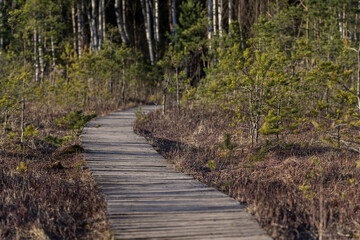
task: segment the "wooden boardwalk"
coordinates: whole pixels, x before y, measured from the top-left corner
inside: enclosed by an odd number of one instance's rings
[[[133,133],[132,125],[135,119],[134,112],[138,109],[131,109],[126,111],[116,112],[90,122],[82,135],[82,143],[86,150],[86,160],[97,182],[102,189],[107,202],[112,233],[115,239],[243,239],[254,239],[261,240],[270,239],[250,214],[246,213],[238,202],[212,188],[200,183],[189,176],[178,172],[160,155],[148,144],[144,138]],[[155,107],[145,106],[142,111],[151,111]]]

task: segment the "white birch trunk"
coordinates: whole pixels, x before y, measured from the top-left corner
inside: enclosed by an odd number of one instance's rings
[[[103,34],[103,2],[105,0],[99,0],[98,9],[98,41],[98,51],[101,50],[104,37]]]
[[[155,4],[155,39],[158,44],[160,42],[159,27],[159,1],[157,0],[153,0],[155,1],[154,6]]]
[[[341,11],[338,15],[339,19],[339,31],[341,35],[342,38],[343,36],[343,19]]]
[[[172,27],[173,25],[172,32],[172,37],[175,37],[176,31],[175,27],[176,25],[176,5],[175,0],[172,0],[171,11],[172,9]]]
[[[233,9],[232,0],[228,0],[229,15],[228,19],[229,29],[229,38],[233,37],[232,36],[232,25],[231,27],[232,21]]]
[[[96,17],[97,19],[96,10],[96,2],[95,0],[91,0],[92,9],[91,20],[91,26],[93,30],[93,46],[95,51],[98,51],[99,41],[97,32],[97,28]]]
[[[103,36],[103,41],[107,40],[106,39],[106,19],[105,4],[105,0],[102,0],[102,20]]]
[[[218,19],[219,35],[221,39],[223,36],[223,27],[222,20],[223,0],[219,0],[218,7]]]
[[[208,0],[208,39],[210,40],[212,39],[213,27],[212,10],[212,0]],[[210,47],[211,49],[211,46]]]
[[[71,9],[72,24],[73,32],[73,46],[75,54],[76,54],[77,48],[77,40],[76,23],[76,17],[75,6],[75,2],[72,2]]]
[[[216,14],[217,6],[217,0],[213,0],[213,14],[212,12],[213,20],[213,32],[214,36],[217,36],[217,12]]]
[[[39,77],[42,82],[44,79],[44,60],[43,47],[43,43],[41,31],[39,31],[38,38],[38,47],[39,59],[40,75]]]
[[[37,31],[36,27],[34,27],[33,34],[34,51],[34,57],[35,73],[35,77],[34,77],[36,82],[40,81],[39,80],[39,69],[38,56],[37,41],[38,43],[37,36]]]
[[[81,7],[81,5],[78,1],[77,6],[77,35],[78,45],[77,43],[78,51],[78,56],[81,57],[82,55],[82,41],[83,43],[82,34],[82,29],[83,21]]]
[[[151,65],[154,65],[155,63],[153,47],[151,33],[150,10],[148,0],[140,0],[142,7],[142,12],[144,17],[145,29],[146,36],[148,44],[149,52],[150,57]]]
[[[129,39],[129,33],[128,35],[126,20],[127,20],[126,17],[126,0],[122,0],[122,9],[123,27],[126,38]]]
[[[127,45],[129,44],[129,40],[128,38],[125,29],[127,28],[124,25],[123,19],[124,19],[122,15],[125,12],[121,11],[120,0],[115,0],[115,11],[116,15],[117,23],[119,30],[122,42],[126,44]]]
[[[83,2],[86,9],[86,12],[89,23],[90,35],[90,48],[93,52],[95,50],[94,41],[94,30],[92,26],[92,20],[90,11],[90,7],[88,5],[86,0],[83,1]]]

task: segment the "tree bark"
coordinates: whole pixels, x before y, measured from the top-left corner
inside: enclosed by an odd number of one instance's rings
[[[154,65],[155,63],[153,47],[151,32],[151,26],[150,11],[149,4],[148,0],[140,0],[142,7],[142,12],[144,17],[145,29],[146,36],[148,44],[150,60],[151,61],[151,65]]]
[[[127,45],[129,44],[129,40],[126,34],[125,29],[124,23],[123,20],[124,19],[122,14],[125,12],[121,11],[120,0],[115,0],[115,11],[117,19],[117,23],[119,30],[122,42],[126,44]]]
[[[104,28],[103,30],[104,22],[104,9],[103,11],[104,3],[103,5],[104,0],[99,0],[98,9],[98,50],[99,52],[102,48],[102,46],[104,38]]]
[[[213,14],[212,12],[213,20],[213,32],[214,36],[217,36],[217,0],[213,0]]]
[[[233,11],[232,0],[228,0],[229,15],[228,19],[229,29],[229,38],[233,37],[232,36],[232,28],[231,24],[232,24]]]
[[[180,109],[180,96],[179,81],[179,70],[177,66],[176,69],[176,94],[177,108],[179,112]]]
[[[221,39],[223,36],[223,27],[222,20],[223,0],[219,0],[218,7],[218,19],[219,35]]]
[[[39,80],[39,70],[38,53],[38,47],[37,45],[38,41],[37,36],[38,38],[37,34],[37,30],[36,27],[34,27],[33,34],[34,51],[34,59],[35,73],[35,77],[34,77],[36,82],[40,81]]]
[[[239,1],[238,8],[238,21],[240,33],[240,38],[242,50],[243,49],[245,48],[244,44],[243,33],[242,18],[242,1]]]
[[[343,12],[342,16],[343,28],[343,37],[344,39],[347,38],[347,27],[346,12],[346,4],[343,4]]]
[[[71,6],[71,16],[72,20],[73,36],[73,46],[75,54],[76,54],[77,48],[77,38],[76,21],[75,3],[76,2],[72,1]]]
[[[78,51],[78,56],[81,57],[82,55],[82,46],[83,40],[82,35],[83,21],[81,7],[81,5],[78,1],[77,6],[77,35],[78,45],[77,43]]]
[[[97,19],[96,10],[96,2],[95,0],[91,0],[92,9],[91,20],[91,26],[93,30],[93,50],[98,51],[99,41],[97,32],[97,28],[96,17]]]
[[[176,4],[175,0],[172,0],[171,8],[172,12],[172,27],[173,25],[172,32],[172,37],[175,37],[176,33],[176,28],[175,30],[176,22]]]
[[[155,39],[157,43],[157,45],[160,41],[159,26],[159,2],[158,0],[154,0],[155,2],[154,1],[155,15]]]
[[[124,32],[127,39],[130,39],[129,36],[127,29],[126,19],[127,21],[126,14],[126,0],[122,0],[122,10],[123,26]]]
[[[87,16],[89,22],[90,38],[90,48],[93,52],[95,50],[94,41],[94,29],[92,23],[92,19],[89,5],[88,5],[86,0],[83,1]]]
[[[41,31],[39,31],[38,38],[38,47],[39,59],[40,75],[39,77],[42,82],[44,79],[44,58],[43,47],[43,43]]]
[[[212,39],[213,27],[212,6],[212,0],[208,0],[208,39],[210,40]],[[210,47],[211,49],[211,44]]]
[[[102,21],[103,37],[103,41],[107,40],[106,39],[106,16],[105,5],[105,1],[107,0],[102,0]]]

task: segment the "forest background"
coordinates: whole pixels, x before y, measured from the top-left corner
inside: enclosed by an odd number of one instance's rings
[[[65,235],[69,238],[85,233],[84,226],[70,230],[65,223],[56,222],[62,215],[44,216],[40,207],[37,214],[29,210],[29,195],[8,199],[9,191],[17,192],[26,187],[31,194],[34,188],[32,181],[44,183],[43,174],[55,174],[58,184],[84,184],[83,160],[66,165],[66,152],[80,152],[81,148],[77,146],[82,128],[91,117],[133,104],[144,103],[163,104],[162,121],[175,126],[176,122],[191,126],[191,119],[197,123],[192,132],[204,134],[198,125],[211,130],[220,120],[222,128],[208,144],[212,146],[211,155],[201,160],[204,168],[212,174],[202,177],[224,191],[230,192],[239,185],[223,178],[224,169],[239,168],[239,161],[231,157],[241,151],[244,156],[241,167],[250,171],[249,176],[263,167],[264,162],[281,167],[282,178],[267,182],[265,196],[275,186],[285,186],[284,190],[295,195],[282,195],[278,192],[273,193],[275,201],[286,196],[281,213],[270,207],[271,203],[257,197],[242,200],[257,205],[255,210],[260,220],[274,237],[295,238],[300,236],[357,238],[360,233],[359,209],[360,97],[360,2],[353,0],[200,0],[163,0],[53,0],[0,0],[0,101],[1,145],[2,199],[0,203],[1,234],[8,236],[19,234],[17,229],[43,218],[35,226],[54,226],[44,234],[51,236]],[[60,170],[65,169],[81,173],[75,182],[67,183]],[[165,136],[194,146],[201,145],[199,141],[185,136]],[[276,163],[263,160],[280,152],[284,158]],[[166,113],[171,116],[182,115],[190,117],[183,122],[167,117]],[[262,185],[258,181],[268,179],[259,175],[248,190]],[[33,216],[31,221],[19,221],[21,214]],[[53,194],[42,192],[38,201]],[[206,126],[204,115],[213,121]],[[22,186],[26,179],[30,179],[27,187]],[[39,177],[39,167],[46,166]],[[194,171],[202,172],[194,166],[188,166]],[[9,217],[9,211],[18,217]],[[66,223],[75,222],[77,217]]]

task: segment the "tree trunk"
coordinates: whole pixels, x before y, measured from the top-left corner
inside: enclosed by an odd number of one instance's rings
[[[213,0],[213,14],[212,12],[213,20],[213,32],[214,36],[217,36],[217,0]]]
[[[219,0],[218,7],[218,19],[219,35],[221,39],[223,36],[223,27],[222,20],[223,4],[223,0]]]
[[[125,29],[126,27],[124,25],[123,18],[122,14],[125,12],[121,11],[120,0],[116,0],[115,3],[115,11],[117,19],[117,23],[119,30],[122,42],[126,44],[127,45],[129,44],[129,40],[126,34]]]
[[[39,59],[40,75],[40,77],[39,75],[41,81],[43,82],[44,78],[44,60],[43,47],[43,43],[41,31],[39,31],[38,38],[38,47]]]
[[[154,5],[155,9],[155,40],[157,43],[157,45],[160,41],[159,26],[159,1],[157,0],[153,0],[155,1]]]
[[[76,21],[76,15],[75,8],[75,4],[74,0],[71,4],[71,14],[72,20],[73,36],[73,44],[74,52],[76,55],[77,47],[77,38]]]
[[[238,8],[238,21],[240,33],[241,48],[243,49],[245,48],[244,45],[243,33],[242,18],[242,6],[241,1],[239,1]]]
[[[122,10],[123,26],[124,32],[127,39],[129,39],[129,35],[127,29],[126,18],[127,20],[126,15],[126,0],[122,0]]]
[[[104,38],[104,31],[103,27],[104,19],[104,15],[103,4],[104,0],[99,0],[98,9],[98,50],[99,52],[102,48],[102,46]]]
[[[176,28],[175,30],[176,22],[176,4],[175,0],[172,0],[171,8],[172,10],[172,27],[173,25],[172,32],[172,37],[175,37],[176,33]]]
[[[346,12],[346,4],[343,4],[343,12],[342,16],[343,20],[342,18],[343,24],[343,37],[344,39],[347,38],[347,27]]]
[[[106,16],[105,5],[105,1],[107,0],[102,0],[102,21],[103,37],[103,41],[107,40],[106,39]]]
[[[124,105],[125,102],[125,60],[123,60],[123,64],[122,75],[122,99]]]
[[[232,0],[228,0],[229,15],[228,19],[229,29],[229,38],[233,37],[232,36],[232,25],[231,27],[232,21],[233,9],[232,4]]]
[[[153,47],[151,32],[151,26],[150,11],[149,4],[148,0],[140,0],[142,7],[142,11],[144,18],[145,28],[146,36],[148,44],[150,60],[151,61],[151,65],[154,65],[155,63]]]
[[[170,32],[173,32],[172,17],[172,0],[168,0],[168,17]]]
[[[95,50],[94,41],[94,29],[92,23],[92,19],[89,5],[88,5],[86,0],[83,1],[89,23],[90,35],[90,48],[93,52]]]
[[[21,105],[21,121],[20,126],[21,124],[20,128],[21,132],[21,143],[25,142],[24,141],[25,124],[25,109],[26,105],[25,102],[25,98],[23,95]],[[23,89],[25,89],[25,88],[24,84],[25,85],[23,82]]]
[[[91,0],[92,9],[91,20],[91,26],[93,30],[93,50],[98,51],[99,41],[97,32],[97,28],[96,17],[97,19],[96,10],[96,2],[95,0]]]
[[[81,5],[78,1],[77,6],[77,35],[78,45],[77,43],[78,51],[78,56],[81,57],[82,55],[82,46],[83,40],[82,35],[83,21],[81,7]]]
[[[212,39],[213,27],[212,6],[212,0],[208,0],[208,39],[210,40]],[[210,44],[210,48],[211,50],[211,46]]]
[[[179,81],[179,70],[177,66],[176,68],[176,97],[178,112],[180,109],[180,96]]]
[[[39,80],[39,70],[38,53],[38,48],[37,44],[38,42],[37,35],[37,31],[36,27],[34,27],[33,34],[34,51],[34,58],[35,74],[35,81],[38,82]]]
[[[56,64],[56,60],[55,49],[54,37],[53,33],[51,33],[50,39],[51,49],[52,62],[51,65],[51,71],[55,69]],[[50,28],[51,32],[54,32],[53,31],[53,27],[51,24]],[[52,13],[50,10],[49,16],[50,14],[50,18],[52,17]]]

